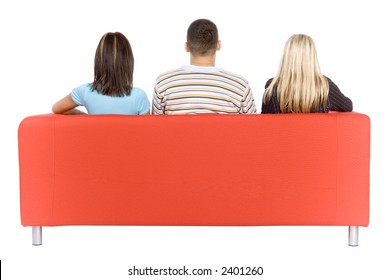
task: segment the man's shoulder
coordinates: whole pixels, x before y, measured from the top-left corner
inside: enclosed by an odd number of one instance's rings
[[[243,84],[247,84],[249,83],[247,79],[242,75],[232,71],[224,69],[225,68],[220,68],[220,73],[225,76],[235,80],[238,81],[239,81]]]
[[[182,67],[177,67],[179,68],[172,69],[168,71],[162,72],[159,76],[158,74],[157,80],[158,80],[165,77],[173,76],[179,74],[184,71],[186,70]]]

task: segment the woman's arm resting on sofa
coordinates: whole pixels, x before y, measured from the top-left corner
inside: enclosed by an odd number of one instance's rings
[[[54,104],[52,108],[53,113],[58,114],[85,114],[85,113],[79,110],[75,109],[78,105],[74,102],[71,96],[71,94],[69,94]]]

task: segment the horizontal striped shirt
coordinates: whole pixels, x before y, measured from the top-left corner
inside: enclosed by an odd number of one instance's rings
[[[240,76],[216,67],[202,67],[187,65],[179,68],[162,74],[157,78],[154,91],[152,109],[152,114],[192,114],[209,113],[232,114],[252,114],[256,113],[256,108],[251,89],[247,80]]]

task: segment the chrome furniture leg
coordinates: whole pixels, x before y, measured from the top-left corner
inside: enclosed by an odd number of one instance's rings
[[[358,246],[359,236],[359,227],[357,226],[349,226],[349,246]]]
[[[40,226],[33,226],[32,229],[32,244],[36,246],[41,245],[42,245],[42,227]]]

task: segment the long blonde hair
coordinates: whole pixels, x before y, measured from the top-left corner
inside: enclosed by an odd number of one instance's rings
[[[284,48],[284,52],[280,64],[279,69],[269,86],[265,91],[263,98],[263,102],[268,102],[275,90],[279,104],[279,108],[282,113],[308,113],[312,111],[318,111],[321,107],[325,108],[328,99],[329,85],[327,78],[322,75],[320,71],[315,44],[311,37],[303,34],[297,34],[290,37],[286,43]]]

